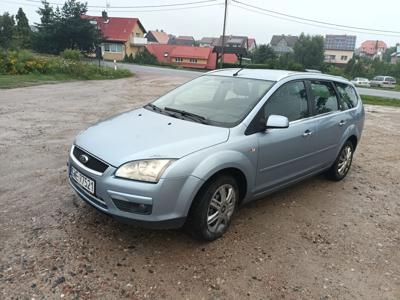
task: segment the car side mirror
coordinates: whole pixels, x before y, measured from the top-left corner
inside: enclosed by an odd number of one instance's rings
[[[279,128],[288,128],[289,126],[289,121],[287,117],[279,115],[270,115],[267,120],[266,124],[266,128],[268,129]]]

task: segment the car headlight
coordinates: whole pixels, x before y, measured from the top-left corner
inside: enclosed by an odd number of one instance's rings
[[[174,160],[170,159],[149,159],[147,160],[141,160],[129,162],[119,167],[115,173],[115,176],[123,178],[135,180],[148,182],[157,183],[165,170]]]

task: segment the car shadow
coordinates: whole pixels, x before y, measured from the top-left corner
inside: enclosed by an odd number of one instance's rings
[[[123,247],[134,247],[131,245],[140,245],[145,248],[150,245],[154,248],[155,246],[163,249],[183,246],[187,248],[196,248],[209,243],[193,238],[184,228],[173,230],[155,230],[143,228],[130,224],[124,223],[110,216],[98,211],[89,205],[80,200],[75,201],[80,201],[75,229],[77,235],[82,234],[82,228],[86,228],[91,232],[96,233],[87,236],[90,238],[99,234],[105,235],[110,241]],[[246,233],[244,232],[250,229],[253,224],[256,228],[259,224],[252,222],[255,216],[266,215],[262,219],[264,228],[268,226],[270,222],[268,216],[279,215],[284,215],[288,207],[293,204],[294,198],[300,206],[304,200],[312,201],[314,188],[319,189],[323,187],[334,183],[326,179],[326,175],[318,175],[279,191],[273,193],[261,198],[241,206],[233,220],[230,228],[226,234],[220,240],[238,238]],[[305,197],[298,197],[298,195],[304,195]]]

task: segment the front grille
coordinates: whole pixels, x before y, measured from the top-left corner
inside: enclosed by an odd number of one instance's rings
[[[108,165],[104,163],[95,157],[83,150],[75,146],[73,150],[73,154],[76,159],[82,164],[88,168],[96,171],[102,173],[108,168]],[[80,159],[82,155],[86,155],[89,159],[85,162]]]

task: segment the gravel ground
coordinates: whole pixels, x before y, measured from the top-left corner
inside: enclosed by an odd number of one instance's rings
[[[0,299],[17,298],[26,299],[58,298],[209,299],[400,299],[400,211],[399,192],[400,170],[400,109],[367,106],[366,126],[363,137],[355,155],[352,169],[345,180],[336,183],[319,176],[241,208],[228,233],[222,238],[212,243],[204,243],[194,240],[182,231],[149,231],[122,224],[98,212],[78,199],[67,184],[66,159],[70,145],[75,135],[82,129],[97,121],[141,105],[186,79],[168,76],[162,77],[148,74],[116,81],[75,82],[0,91],[0,102]]]

